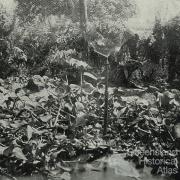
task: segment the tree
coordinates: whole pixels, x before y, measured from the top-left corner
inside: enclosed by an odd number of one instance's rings
[[[17,13],[23,23],[26,22],[31,22],[38,17],[39,18],[43,21],[44,20],[51,15],[57,15],[59,16],[63,14],[68,15],[72,14],[72,10],[74,5],[72,0],[53,0],[49,1],[45,0],[23,0],[16,0],[18,3],[17,9]]]
[[[168,58],[168,81],[171,82],[175,79],[176,75],[179,74],[179,68],[180,60],[178,56],[179,56],[180,50],[180,17],[178,16],[169,21],[163,28],[165,35],[166,42],[167,46],[168,54],[169,54],[167,58]]]
[[[12,45],[11,38],[10,36],[14,29],[15,25],[16,19],[15,15],[7,11],[3,4],[0,4],[0,77],[2,78],[6,78],[8,74],[9,76],[13,70],[14,72],[14,70],[9,64],[9,60],[10,60],[13,48]]]
[[[33,0],[15,0],[18,2],[17,13],[22,21],[23,22],[31,22],[38,17],[39,17],[43,20],[51,15],[56,15],[60,17],[62,14],[67,16],[71,19],[77,22],[81,21],[80,20],[79,12],[80,5],[79,0],[54,0],[50,1],[44,0],[37,0],[39,1]],[[123,20],[127,20],[127,18],[131,17],[135,12],[135,5],[134,1],[120,0],[88,0],[87,3],[87,13],[89,21],[89,22],[93,22],[98,24],[99,22],[103,22],[116,21],[122,23]]]
[[[54,0],[50,1],[44,0],[15,0],[18,4],[16,10],[18,22],[15,29],[13,33],[13,41],[14,45],[18,45],[26,53],[28,61],[27,62],[28,68],[35,68],[35,66],[38,71],[41,68],[53,63],[52,59],[50,63],[46,63],[49,59],[54,53],[54,51],[58,51],[71,49],[75,49],[78,54],[87,52],[87,42],[84,33],[80,33],[83,23],[87,24],[87,29],[90,27],[94,27],[101,32],[105,37],[108,33],[109,38],[117,39],[116,37],[122,32],[123,26],[123,21],[134,14],[135,10],[135,6],[132,2],[134,1],[119,0],[115,1],[115,0],[106,1],[98,0],[87,0],[87,13],[83,15],[83,12],[79,10],[84,6],[82,0]],[[57,61],[55,66],[52,67],[57,67]],[[104,19],[102,18],[104,15]],[[86,31],[85,29],[82,31]]]

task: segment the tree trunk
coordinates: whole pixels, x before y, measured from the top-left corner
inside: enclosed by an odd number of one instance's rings
[[[79,0],[80,14],[80,26],[82,33],[86,33],[87,23],[87,0]]]
[[[80,10],[79,8],[80,14],[80,27],[83,38],[83,50],[82,55],[83,53],[82,60],[87,61],[88,59],[88,44],[86,36],[87,26],[87,20],[88,22],[87,13],[87,0],[79,0],[79,6]]]

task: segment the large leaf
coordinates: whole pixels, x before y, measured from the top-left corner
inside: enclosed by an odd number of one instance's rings
[[[43,122],[47,122],[52,119],[52,115],[48,114],[49,115],[44,115],[40,116],[40,118]]]
[[[14,145],[10,145],[10,146],[5,149],[4,148],[3,155],[7,157],[8,157],[12,154],[14,147]]]
[[[32,127],[28,125],[27,128],[27,136],[29,141],[32,137],[33,135],[34,134],[38,134],[39,135],[43,132],[39,131],[33,127]]]
[[[172,99],[169,103],[169,104],[174,105],[178,107],[180,106],[180,103],[174,99]]]
[[[4,155],[4,151],[8,148],[5,146],[0,146],[0,155]]]
[[[77,114],[76,122],[76,126],[80,126],[84,127],[86,124],[87,119],[88,115],[85,113],[81,111]]]
[[[119,118],[127,113],[129,108],[127,107],[122,108],[119,112],[118,110],[117,117]]]
[[[22,149],[18,147],[15,147],[13,150],[12,154],[18,159],[26,161],[27,159],[23,152],[22,153]]]
[[[68,59],[67,62],[68,64],[77,68],[81,68],[86,69],[91,67],[86,63],[87,62],[82,61],[72,58],[70,59]]]
[[[33,132],[34,132],[31,126],[28,125],[27,128],[27,135],[29,141],[32,137]]]
[[[77,111],[83,111],[85,109],[84,105],[80,102],[77,102],[75,103]]]
[[[90,83],[85,82],[82,84],[83,92],[84,92],[88,94],[91,94],[95,89],[95,87]]]
[[[0,93],[6,94],[7,92],[8,94],[8,90],[1,86],[0,87]]]
[[[180,123],[179,123],[175,125],[174,128],[175,137],[178,138],[180,138]]]
[[[84,74],[83,75],[88,77],[94,80],[95,81],[97,81],[97,77],[94,75],[88,72],[84,72]]]
[[[0,78],[0,86],[4,84],[4,80]]]
[[[5,120],[0,120],[0,126],[5,127],[3,128],[8,128],[10,125],[9,121]],[[3,117],[1,113],[0,116],[1,118],[5,118],[7,116],[9,115],[3,115]],[[9,118],[9,117],[8,116],[8,118]]]
[[[148,106],[149,104],[148,100],[141,98],[137,96],[126,96],[128,97],[122,96],[121,99],[122,101],[128,103],[126,104],[131,104],[135,103],[139,105],[144,105]]]

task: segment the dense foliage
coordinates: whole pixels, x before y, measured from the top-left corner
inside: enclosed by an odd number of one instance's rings
[[[0,168],[0,173],[10,177],[14,175],[30,174],[37,172],[51,177],[56,176],[66,179],[73,170],[79,170],[76,165],[80,162],[90,162],[112,152],[125,153],[128,160],[134,160],[136,167],[144,168],[143,164],[139,163],[140,158],[152,159],[150,156],[137,157],[134,151],[157,150],[161,149],[165,151],[179,149],[180,128],[179,123],[180,92],[167,83],[167,79],[174,80],[179,77],[179,21],[177,17],[163,27],[160,20],[156,19],[152,35],[146,39],[140,39],[138,35],[131,32],[124,26],[123,22],[133,15],[136,9],[133,1],[119,0],[87,0],[88,18],[86,35],[80,27],[81,17],[79,0],[54,0],[50,1],[44,0],[17,0],[17,6],[14,12],[10,13],[2,6],[0,10]],[[106,136],[103,136],[105,103],[105,78],[107,72],[109,68],[109,95],[107,112],[109,116]],[[119,47],[112,50],[108,58],[108,65],[105,70],[106,57],[94,48],[94,44],[109,50],[115,44]],[[178,176],[179,165],[169,166],[165,164],[165,167],[176,170],[165,174]],[[151,165],[152,173],[158,174],[158,166]],[[178,156],[167,154],[167,159],[177,160]],[[94,171],[98,168],[91,167]]]
[[[176,90],[168,91],[164,91],[151,86],[146,90],[133,90],[112,88],[108,90],[110,94],[109,101],[109,118],[107,136],[103,137],[104,92],[104,86],[100,83],[96,88],[86,82],[82,87],[72,84],[69,86],[65,83],[57,79],[51,79],[45,76],[41,77],[36,75],[31,79],[21,78],[1,80],[0,93],[0,100],[1,114],[0,127],[1,135],[0,142],[1,170],[3,174],[30,174],[34,172],[45,173],[51,173],[48,175],[60,176],[65,172],[71,172],[75,167],[72,162],[89,162],[100,157],[105,154],[110,152],[108,146],[110,145],[113,151],[127,153],[127,159],[133,159],[136,163],[137,167],[143,167],[143,165],[138,163],[138,156],[128,156],[135,153],[131,150],[140,151],[153,149],[172,150],[179,147],[175,143],[175,138],[179,137],[179,128],[174,129],[174,125],[178,122],[177,115],[179,111],[180,104],[179,97],[180,92]],[[152,165],[153,171],[156,175],[158,167]],[[177,156],[168,155],[167,159],[169,158],[173,160]],[[166,175],[174,175],[172,171]],[[166,168],[171,168],[168,164]],[[177,167],[173,167],[177,172]],[[152,159],[147,156],[146,158]]]

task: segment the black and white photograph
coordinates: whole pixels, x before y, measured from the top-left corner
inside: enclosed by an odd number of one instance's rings
[[[0,180],[180,180],[180,0],[0,0]]]

